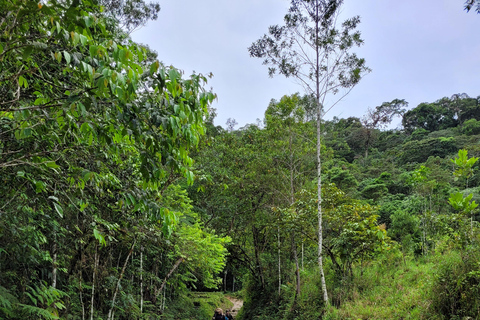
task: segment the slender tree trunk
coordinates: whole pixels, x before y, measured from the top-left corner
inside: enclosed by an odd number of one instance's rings
[[[292,233],[292,247],[294,256],[295,266],[296,286],[296,298],[300,296],[301,290],[300,271],[298,258],[297,249],[297,245],[295,241],[295,233]]]
[[[368,165],[367,164],[368,152],[368,143],[365,150],[364,161],[364,166]]]
[[[258,247],[258,231],[254,224],[253,226],[252,224],[252,230],[254,250],[255,254],[256,264],[256,268],[261,282],[262,288],[262,289],[265,288],[265,282],[261,263],[260,259],[260,255]]]
[[[166,289],[163,289],[163,296],[162,307],[162,311],[163,313],[165,308],[166,294]]]
[[[225,268],[224,273],[224,282],[223,280],[224,284],[224,292],[228,291],[227,290],[227,276],[228,272]]]
[[[167,281],[173,273],[184,260],[182,257],[178,259],[172,268],[166,276],[163,281],[160,288],[159,287],[158,293],[155,294],[161,293],[165,286]]]
[[[322,209],[322,200],[321,189],[322,185],[321,174],[321,133],[322,111],[322,106],[320,103],[320,77],[319,73],[320,69],[320,49],[319,45],[315,45],[316,57],[316,89],[317,111],[317,176],[318,180],[317,191],[318,229],[318,263],[320,272],[324,303],[328,305],[328,296],[325,279],[323,265],[323,259],[322,252],[323,248]],[[319,19],[316,19],[315,24],[315,43],[318,44],[319,23]],[[319,17],[319,5],[318,0],[316,0],[316,17]]]
[[[79,296],[82,309],[82,320],[86,319],[85,318],[85,306],[83,301],[83,297],[82,278],[82,270],[80,267],[79,274]]]
[[[426,204],[424,209],[423,216],[423,255],[426,256],[428,251],[427,244],[427,217]]]
[[[280,230],[280,226],[277,226],[277,230],[278,248],[278,294],[280,297],[281,293],[281,247]]]
[[[155,281],[153,287],[153,294],[152,301],[155,305],[158,295],[157,292],[160,292],[157,289],[157,281]],[[155,270],[154,275],[155,273],[155,279],[159,278],[158,277],[158,259],[155,259]],[[161,261],[161,256],[160,259]]]
[[[304,242],[302,239],[301,253],[301,257],[302,271],[304,271]]]
[[[473,211],[471,214],[471,237],[473,240]]]
[[[292,139],[292,135],[290,132],[289,138],[289,142],[290,160],[290,194],[291,200],[290,198],[291,204],[292,205],[293,205],[295,201],[295,197],[294,178],[294,166],[293,155],[292,146],[293,142]]]
[[[57,250],[56,233],[55,236],[55,241],[53,245],[53,252],[52,263],[53,267],[52,272],[52,287],[55,288],[56,288],[57,280]]]
[[[98,254],[98,246],[99,245],[95,244],[95,250],[94,263],[94,267],[92,279],[92,287],[91,300],[90,315],[91,313],[90,319],[92,320],[94,319],[93,314],[94,316],[94,302],[95,286],[95,282],[98,264],[98,259],[99,261]]]
[[[367,160],[369,151],[369,147],[371,142],[371,136],[373,128],[370,128],[366,126],[367,134],[367,138],[365,144],[365,149],[364,162],[364,166],[368,165],[367,164]]]
[[[122,279],[125,272],[128,261],[134,249],[134,247],[136,243],[136,239],[135,239],[129,252],[126,259],[122,269],[118,280],[116,286],[112,300],[111,308],[110,309],[107,318],[107,320],[109,320],[113,319],[112,316],[114,310],[115,304],[116,296],[118,292],[121,280]]]
[[[143,253],[144,249],[143,245],[141,245],[140,260],[140,314],[144,313],[143,312],[143,273]]]

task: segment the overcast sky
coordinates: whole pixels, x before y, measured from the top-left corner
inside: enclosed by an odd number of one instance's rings
[[[367,65],[373,70],[353,90],[345,99],[327,114],[327,118],[356,116],[361,117],[368,109],[397,98],[406,100],[412,108],[423,102],[431,102],[456,93],[466,93],[472,97],[480,96],[480,14],[463,11],[464,0],[345,0],[342,14],[345,18],[358,15],[362,18],[360,28],[365,44],[355,52],[367,59]],[[158,53],[159,59],[168,65],[172,65],[189,74],[193,71],[205,74],[214,73],[208,84],[218,96],[218,100],[212,106],[217,109],[216,125],[224,126],[228,118],[234,118],[238,123],[237,128],[264,118],[264,113],[271,99],[279,100],[284,94],[292,94],[303,90],[296,82],[279,76],[269,78],[261,59],[250,58],[247,48],[265,33],[270,25],[283,23],[283,17],[289,7],[289,0],[159,0],[161,10],[157,21],[149,22],[147,26],[132,34],[135,41],[147,44]]]

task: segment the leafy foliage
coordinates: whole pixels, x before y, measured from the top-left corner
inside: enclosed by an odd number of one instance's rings
[[[166,301],[161,301],[159,287],[166,288],[174,282],[178,287],[201,280],[211,287],[225,262],[227,239],[220,238],[206,231],[193,212],[183,189],[194,181],[193,162],[190,154],[205,133],[205,122],[214,94],[203,89],[208,79],[199,73],[186,78],[177,68],[163,66],[147,48],[131,41],[120,28],[138,24],[152,17],[153,11],[141,17],[128,8],[131,21],[125,26],[114,16],[106,15],[94,2],[47,2],[3,1],[0,42],[0,173],[2,180],[0,207],[0,243],[2,258],[0,269],[2,287],[1,310],[6,318],[32,317],[61,318],[68,314],[89,314],[92,318],[115,314],[122,317],[142,312],[144,298],[153,304],[152,309],[161,313]],[[188,253],[186,268],[171,270],[177,258]],[[207,251],[215,264],[200,263]],[[142,6],[140,1],[125,6]],[[68,294],[70,303],[60,300]],[[160,265],[158,255],[165,256]],[[197,277],[186,276],[197,272]]]

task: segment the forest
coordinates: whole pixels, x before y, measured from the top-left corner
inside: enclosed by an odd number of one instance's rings
[[[218,96],[207,86],[210,76],[197,73],[188,76],[180,69],[165,64],[148,45],[134,42],[129,33],[161,15],[159,4],[135,0],[119,1],[109,0],[0,0],[0,223],[0,319],[210,319],[216,307],[231,308],[230,297],[245,301],[236,320],[286,319],[480,319],[480,161],[480,98],[459,93],[411,106],[400,96],[367,110],[364,116],[327,119],[323,116],[370,72],[367,62],[353,51],[364,43],[357,28],[359,16],[337,23],[343,0],[292,0],[283,25],[272,27],[247,49],[250,55],[267,65],[265,72],[298,79],[305,90],[271,99],[261,121],[236,128],[233,118],[225,128],[215,124],[216,111],[211,105]],[[480,0],[464,2],[465,15],[480,13]]]

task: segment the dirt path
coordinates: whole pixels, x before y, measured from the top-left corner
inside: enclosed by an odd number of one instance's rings
[[[238,312],[243,306],[243,300],[237,299],[233,297],[229,296],[226,296],[226,298],[232,302],[234,304],[232,308],[231,307],[231,312],[234,317],[236,316]]]

